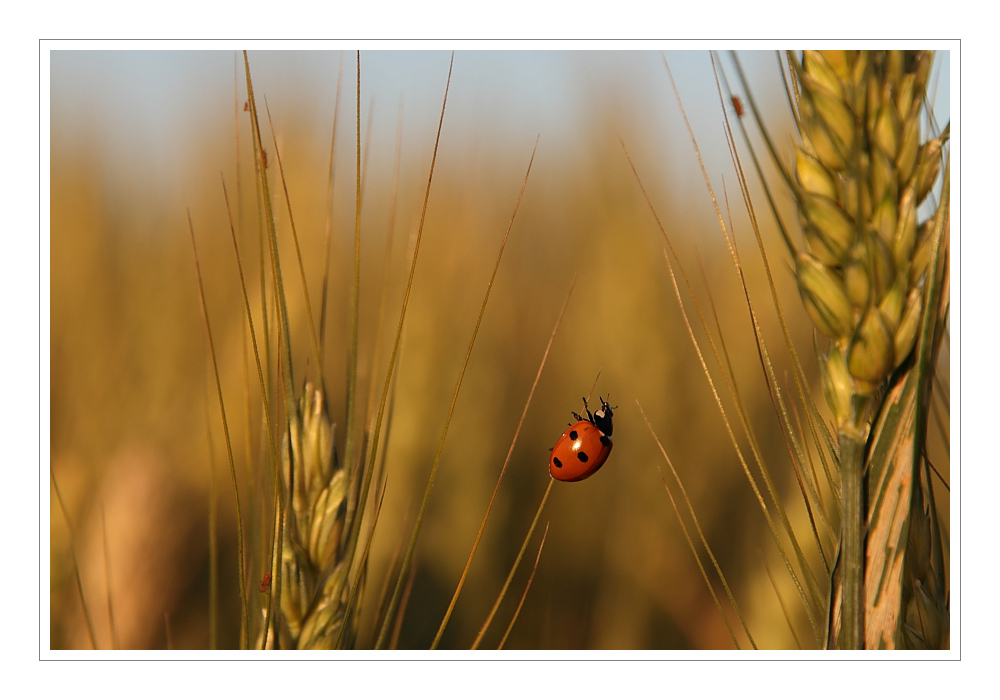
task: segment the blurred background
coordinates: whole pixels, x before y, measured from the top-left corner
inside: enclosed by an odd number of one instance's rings
[[[401,351],[386,459],[389,485],[373,545],[358,644],[370,647],[375,601],[400,542],[409,538],[476,316],[535,143],[538,148],[450,426],[415,558],[416,571],[398,647],[427,649],[458,582],[563,301],[577,280],[516,445],[480,548],[440,647],[468,649],[503,584],[548,483],[548,452],[591,390],[616,404],[614,451],[605,467],[588,481],[555,485],[540,522],[550,527],[532,585],[505,649],[728,649],[734,646],[684,538],[659,474],[667,466],[639,410],[640,404],[682,479],[710,544],[761,648],[814,647],[805,616],[742,469],[685,328],[664,258],[665,240],[628,164],[624,144],[706,314],[717,313],[743,399],[796,526],[807,528],[788,456],[759,365],[745,299],[660,52],[465,51],[457,53]],[[99,648],[202,649],[209,647],[209,513],[214,472],[219,512],[218,644],[237,647],[239,626],[235,507],[199,301],[187,217],[193,222],[246,516],[263,502],[248,477],[258,457],[260,403],[244,393],[244,317],[222,182],[234,211],[246,267],[257,254],[252,152],[242,57],[231,51],[52,51],[50,57],[51,191],[51,464],[72,523],[81,578]],[[354,52],[251,51],[249,61],[262,122],[279,237],[287,245],[290,230],[264,105],[266,99],[293,211],[315,315],[321,289],[328,210],[333,212],[325,372],[339,449],[344,442],[349,284],[353,267],[356,58]],[[380,388],[387,366],[386,334],[394,331],[420,213],[448,69],[448,52],[363,51],[360,104],[365,160],[361,253],[360,385],[363,398],[373,374]],[[780,299],[818,403],[823,406],[810,323],[801,308],[788,263],[728,97],[720,99],[709,52],[666,53],[719,207],[745,264],[751,295],[780,382],[792,392],[790,366],[725,136],[725,114],[731,119]],[[51,490],[49,643],[53,649],[90,648],[70,547],[70,529]],[[787,163],[795,135],[775,53],[741,52],[741,61],[768,129]],[[311,353],[298,273],[290,246],[283,250],[298,382],[310,375]],[[541,533],[540,526],[482,647],[495,648],[524,589]],[[935,116],[941,125],[949,119],[948,53],[937,59]],[[341,79],[331,210],[327,192],[338,75]],[[728,55],[721,56],[734,93],[748,103]],[[382,288],[387,309],[378,356],[374,356]],[[948,448],[936,443],[935,465],[948,476]],[[678,281],[701,342],[706,342],[683,281]],[[795,221],[790,196],[778,194],[785,221]],[[942,489],[938,502],[947,523],[950,497]],[[744,122],[757,148],[759,133],[748,115]],[[251,604],[255,604],[257,571],[249,572]],[[259,281],[250,275],[251,299],[259,297]],[[398,191],[392,185],[399,143]]]

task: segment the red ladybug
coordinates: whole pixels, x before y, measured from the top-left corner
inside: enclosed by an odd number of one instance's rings
[[[579,481],[587,478],[596,472],[606,461],[612,449],[612,427],[613,408],[601,397],[601,408],[592,414],[584,397],[585,417],[573,412],[574,416],[577,420],[559,439],[551,450],[550,465],[550,474],[554,479],[562,481]]]

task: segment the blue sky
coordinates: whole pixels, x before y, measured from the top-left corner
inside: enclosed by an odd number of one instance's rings
[[[569,159],[593,144],[594,119],[608,119],[606,135],[612,141],[616,130],[663,174],[703,193],[698,166],[659,51],[468,50],[456,52],[444,133],[445,143],[481,164],[512,152],[527,154],[537,135],[542,153],[550,149]],[[191,200],[184,184],[196,181],[190,168],[200,161],[206,137],[220,139],[232,134],[234,69],[243,81],[242,60],[234,50],[55,50],[50,53],[50,117],[53,148],[82,152],[103,172],[109,191],[130,192],[141,186],[172,199]],[[374,50],[361,52],[362,114],[372,116],[372,166],[388,172],[392,163],[398,110],[402,103],[404,155],[422,158],[433,140],[448,69],[449,51]],[[277,128],[294,121],[296,128],[309,130],[324,154],[328,146],[339,68],[343,61],[341,136],[353,142],[356,57],[353,51],[281,51],[250,51],[250,64],[258,97],[266,97]],[[723,134],[723,117],[708,51],[669,51],[666,55],[710,174],[732,172]],[[789,116],[774,51],[740,51],[740,58],[770,127]],[[941,51],[936,110],[942,123],[949,117],[949,53]],[[721,54],[734,93],[741,94],[728,52]]]

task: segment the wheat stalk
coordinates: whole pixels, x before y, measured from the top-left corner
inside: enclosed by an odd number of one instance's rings
[[[947,317],[947,264],[948,164],[943,193],[932,214],[921,224],[917,213],[940,175],[948,131],[921,143],[921,121],[933,55],[926,51],[805,51],[801,63],[790,57],[797,79],[801,145],[796,148],[794,187],[806,246],[796,253],[795,272],[804,307],[818,330],[829,338],[828,349],[820,353],[825,396],[837,424],[843,510],[840,552],[832,586],[829,645],[855,649],[878,646],[937,646],[946,642],[947,602],[940,562],[940,542],[929,479],[922,479],[920,454],[931,363]],[[892,501],[902,515],[889,517],[884,496],[892,490],[885,476],[893,474],[914,489],[910,500]],[[895,560],[874,550],[875,525],[895,521],[882,545],[896,553]],[[879,592],[896,591],[894,613],[873,616]],[[894,572],[902,583],[888,588],[883,572]]]

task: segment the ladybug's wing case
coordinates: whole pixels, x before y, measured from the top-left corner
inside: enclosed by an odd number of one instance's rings
[[[552,449],[550,460],[550,473],[553,478],[562,481],[577,481],[587,478],[598,470],[607,459],[613,445],[610,437],[604,434],[592,423],[582,419],[567,430]]]

